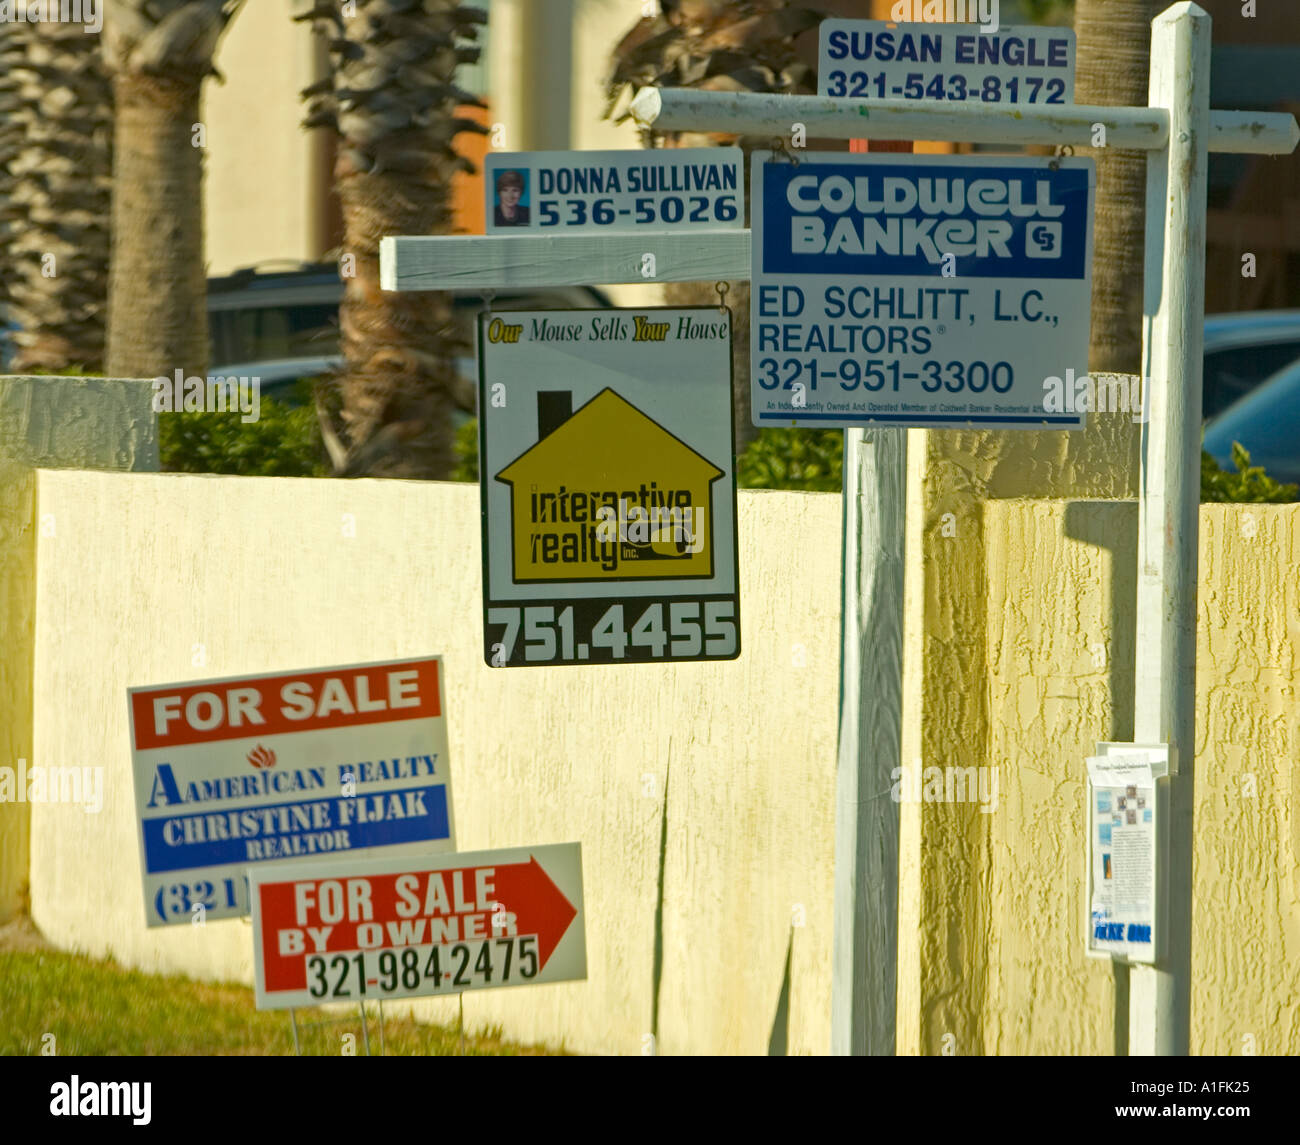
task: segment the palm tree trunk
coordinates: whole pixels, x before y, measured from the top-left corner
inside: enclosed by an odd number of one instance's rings
[[[607,83],[607,115],[612,113],[622,94],[640,86],[685,86],[705,90],[812,94],[816,87],[815,70],[801,57],[797,42],[804,37],[808,55],[815,56],[815,31],[829,6],[816,0],[807,5],[778,0],[749,0],[744,4],[729,0],[678,0],[662,4],[659,16],[644,16],[622,39],[612,52],[612,70]],[[735,453],[740,454],[759,434],[752,421],[749,367],[749,327],[750,287],[748,281],[730,283],[726,301],[733,313],[733,406],[735,413]],[[770,146],[771,139],[749,139],[714,133],[673,133],[664,138],[665,147],[739,145],[744,153],[746,193],[743,217],[749,225],[749,159],[753,150]],[[665,301],[674,306],[717,305],[718,299],[714,282],[665,284]]]
[[[115,79],[116,119],[107,369],[112,377],[154,377],[182,369],[186,375],[205,376],[208,364],[208,333],[202,211],[202,149],[191,145],[191,126],[199,121],[200,80],[119,73]]]
[[[109,251],[109,206],[111,177],[112,95],[97,36],[87,35],[79,24],[48,22],[3,24],[0,34],[11,45],[1,66],[11,98],[7,110],[0,108],[0,133],[11,131],[9,154],[0,158],[9,175],[5,215],[12,231],[2,242],[10,265],[0,275],[5,279],[13,319],[19,325],[13,369],[60,371],[77,365],[88,372],[100,372],[103,361]]]
[[[14,70],[24,59],[24,47],[15,22],[0,23],[0,325],[7,314],[10,299],[9,284],[13,277],[12,252],[13,219],[18,211],[11,197],[16,183],[9,165],[18,152],[24,132],[20,119],[22,104],[20,84]],[[5,360],[6,353],[0,351],[0,364]]]
[[[1090,351],[1089,366],[1092,372],[1141,373],[1146,166],[1146,153],[1105,147],[1085,151],[1095,157],[1097,166]],[[1156,12],[1155,0],[1077,0],[1074,25],[1078,51],[1075,104],[1146,106],[1148,99],[1150,26]]]
[[[449,477],[454,464],[452,414],[456,404],[456,356],[461,349],[449,294],[384,292],[379,285],[379,243],[384,236],[446,233],[452,222],[450,188],[454,173],[475,170],[454,148],[455,137],[463,132],[487,133],[482,125],[456,114],[458,106],[484,106],[454,83],[458,67],[479,57],[473,41],[487,14],[458,0],[358,0],[359,15],[346,16],[337,0],[321,0],[301,16],[330,39],[331,75],[302,94],[312,98],[306,126],[331,128],[340,136],[335,176],[344,222],[345,293],[339,314],[346,371],[337,379],[337,414],[320,404],[321,429],[337,474],[436,479]]]
[[[105,0],[104,55],[113,79],[116,117],[106,371],[117,377],[154,377],[182,369],[186,376],[207,374],[208,352],[202,197],[203,151],[191,135],[199,121],[201,82],[216,71],[213,65],[217,44],[243,0]]]
[[[750,370],[750,284],[748,280],[732,280],[727,283],[725,302],[732,314],[732,395],[734,415],[734,452],[738,457],[758,435],[759,429],[753,424]],[[665,303],[670,306],[685,307],[717,305],[719,300],[716,282],[671,282],[664,285]],[[771,141],[744,137],[726,141],[740,147],[743,153],[744,195],[742,218],[746,227],[750,227],[750,166],[752,151],[771,146]],[[716,146],[718,142],[709,137],[684,134],[671,143],[680,147]]]
[[[336,173],[342,207],[348,252],[355,254],[355,275],[348,278],[340,310],[341,344],[347,370],[339,382],[344,426],[350,452],[343,472],[376,476],[446,479],[453,466],[452,394],[456,377],[449,337],[453,324],[450,296],[442,292],[385,292],[380,288],[378,242],[386,235],[445,233],[449,206],[446,182],[426,184],[423,194],[412,194],[411,177],[358,172],[341,156]]]

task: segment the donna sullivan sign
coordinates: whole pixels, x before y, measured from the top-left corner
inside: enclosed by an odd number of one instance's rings
[[[134,776],[146,915],[149,927],[249,914],[246,870],[266,861],[347,854],[358,859],[379,853],[427,853],[454,849],[441,657],[425,658],[128,689]]]
[[[491,153],[485,158],[486,234],[538,234],[579,231],[612,233],[646,229],[658,231],[732,229],[743,228],[743,158],[739,147],[635,151],[582,151]]]
[[[587,977],[580,844],[573,843],[431,857],[361,861],[340,858],[299,865],[282,864],[251,871],[257,1004],[258,1009],[310,1006],[324,1001],[405,998],[491,987],[539,984]]]
[[[909,155],[807,154],[795,165],[756,151],[753,158],[753,267],[751,289],[751,396],[755,425],[843,427],[886,425],[940,428],[1083,428],[1084,414],[1074,402],[1075,376],[1087,377],[1095,168],[1093,160]]]
[[[492,313],[479,316],[480,476],[483,522],[485,660],[492,666],[550,665],[732,659],[740,652],[729,312],[718,307]]]

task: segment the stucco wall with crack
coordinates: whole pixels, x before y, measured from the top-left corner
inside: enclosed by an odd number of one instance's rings
[[[991,502],[986,506],[989,764],[1000,767],[999,811],[983,817],[988,840],[984,942],[989,953],[980,1053],[1113,1053],[1114,988],[1109,963],[1085,957],[1085,756],[1111,734],[1116,695],[1131,698],[1137,513],[1135,502]],[[1215,1055],[1300,1053],[1300,853],[1296,828],[1300,783],[1300,505],[1203,506],[1200,514],[1192,1022],[1192,1052]]]
[[[590,1053],[642,1054],[652,1033],[660,1053],[767,1053],[791,943],[788,1052],[823,1053],[828,1045],[840,547],[839,497],[754,491],[740,496],[742,658],[730,663],[546,669],[491,669],[482,663],[478,490],[470,485],[400,482],[45,472],[38,474],[42,510],[58,514],[58,541],[42,539],[37,559],[36,760],[104,766],[104,807],[98,815],[59,803],[34,807],[31,873],[34,921],[52,941],[144,969],[250,983],[253,937],[241,920],[147,930],[141,893],[126,703],[128,686],[439,653],[444,654],[456,838],[461,850],[572,841],[583,843],[589,981],[468,993],[464,1000],[467,1025],[501,1024],[511,1038],[558,1043]],[[420,1011],[454,1023],[454,998],[419,1004]],[[661,829],[667,807],[659,913]]]

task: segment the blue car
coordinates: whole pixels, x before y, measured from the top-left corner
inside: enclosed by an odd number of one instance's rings
[[[1300,359],[1300,310],[1240,312],[1208,316],[1204,324],[1202,419],[1213,419],[1280,369]]]
[[[1259,385],[1206,425],[1204,447],[1222,468],[1235,473],[1231,455],[1233,442],[1238,442],[1250,452],[1252,466],[1262,466],[1268,476],[1284,484],[1300,484],[1300,361],[1295,361]]]

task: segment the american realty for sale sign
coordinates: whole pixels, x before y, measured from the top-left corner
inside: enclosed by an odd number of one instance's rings
[[[246,869],[267,861],[346,855],[357,858],[386,854],[426,854],[454,849],[441,658],[428,658],[134,688],[128,694],[146,916],[151,926],[249,914]]]

